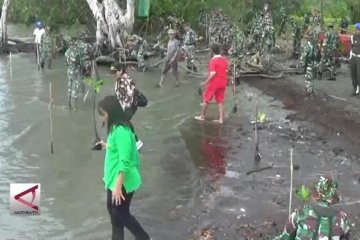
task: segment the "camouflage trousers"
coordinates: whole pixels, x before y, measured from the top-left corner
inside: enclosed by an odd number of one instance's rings
[[[138,68],[141,69],[139,68],[144,68],[145,66],[145,53],[143,53],[139,52],[137,55]]]
[[[273,31],[266,31],[266,32],[263,36],[262,42],[265,43],[265,47],[264,47],[266,52],[270,52],[270,51],[275,44],[275,40],[274,33]]]
[[[41,52],[40,57],[41,55],[40,60],[41,66],[43,69],[45,62],[46,62],[48,66],[48,68],[50,68],[52,63],[52,55],[51,51],[46,49],[41,49],[40,47],[40,54]]]
[[[187,62],[187,68],[192,69],[194,64],[194,46],[192,45],[186,45],[182,48],[184,49],[186,64]]]
[[[68,104],[70,108],[75,109],[77,108],[78,100],[79,95],[81,90],[81,85],[82,79],[81,81],[82,75],[80,69],[79,70],[69,69],[67,70],[68,82]]]
[[[281,35],[286,33],[287,22],[284,18],[281,22],[279,31],[278,35],[281,36]]]
[[[332,56],[326,54],[322,57],[319,68],[319,73],[323,74],[325,72],[329,72],[331,78],[334,78],[336,73],[336,67],[335,58]]]
[[[293,56],[299,56],[300,54],[301,42],[301,38],[294,37],[293,42]]]
[[[318,77],[318,63],[314,62],[310,63],[309,63],[306,68],[305,79],[305,90],[307,95],[313,94],[314,92],[314,83],[315,81]]]

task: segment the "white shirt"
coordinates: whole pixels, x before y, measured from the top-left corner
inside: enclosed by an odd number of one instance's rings
[[[35,42],[36,44],[40,44],[41,43],[41,39],[44,33],[45,33],[45,29],[43,27],[42,29],[36,28],[33,33],[33,34],[35,37]]]

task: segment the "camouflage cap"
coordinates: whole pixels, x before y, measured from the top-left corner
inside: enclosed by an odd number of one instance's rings
[[[337,189],[338,185],[336,181],[332,178],[327,176],[320,176],[320,177],[316,184],[315,185],[315,189],[318,195],[318,200],[323,201],[324,201],[330,204],[334,202],[332,201],[337,198],[338,198],[337,193]]]

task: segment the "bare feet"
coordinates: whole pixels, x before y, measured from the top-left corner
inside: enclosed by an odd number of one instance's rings
[[[223,120],[217,119],[213,120],[214,123],[223,124]]]
[[[205,119],[205,117],[203,116],[195,116],[194,118],[199,121],[204,121]]]

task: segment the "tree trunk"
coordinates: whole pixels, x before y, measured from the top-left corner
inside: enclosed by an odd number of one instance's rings
[[[4,0],[2,8],[1,16],[0,21],[0,33],[1,37],[0,44],[0,50],[3,51],[4,51],[7,45],[7,27],[6,23],[7,13],[8,7],[10,3],[10,0]]]
[[[127,0],[127,9],[125,10],[120,8],[116,0],[87,0],[89,6],[92,12],[97,23],[96,35],[96,39],[97,45],[101,47],[104,46],[110,45],[112,49],[119,47],[123,47],[125,43],[125,39],[126,33],[130,33],[132,31],[134,23],[134,11],[135,5],[134,0]]]

